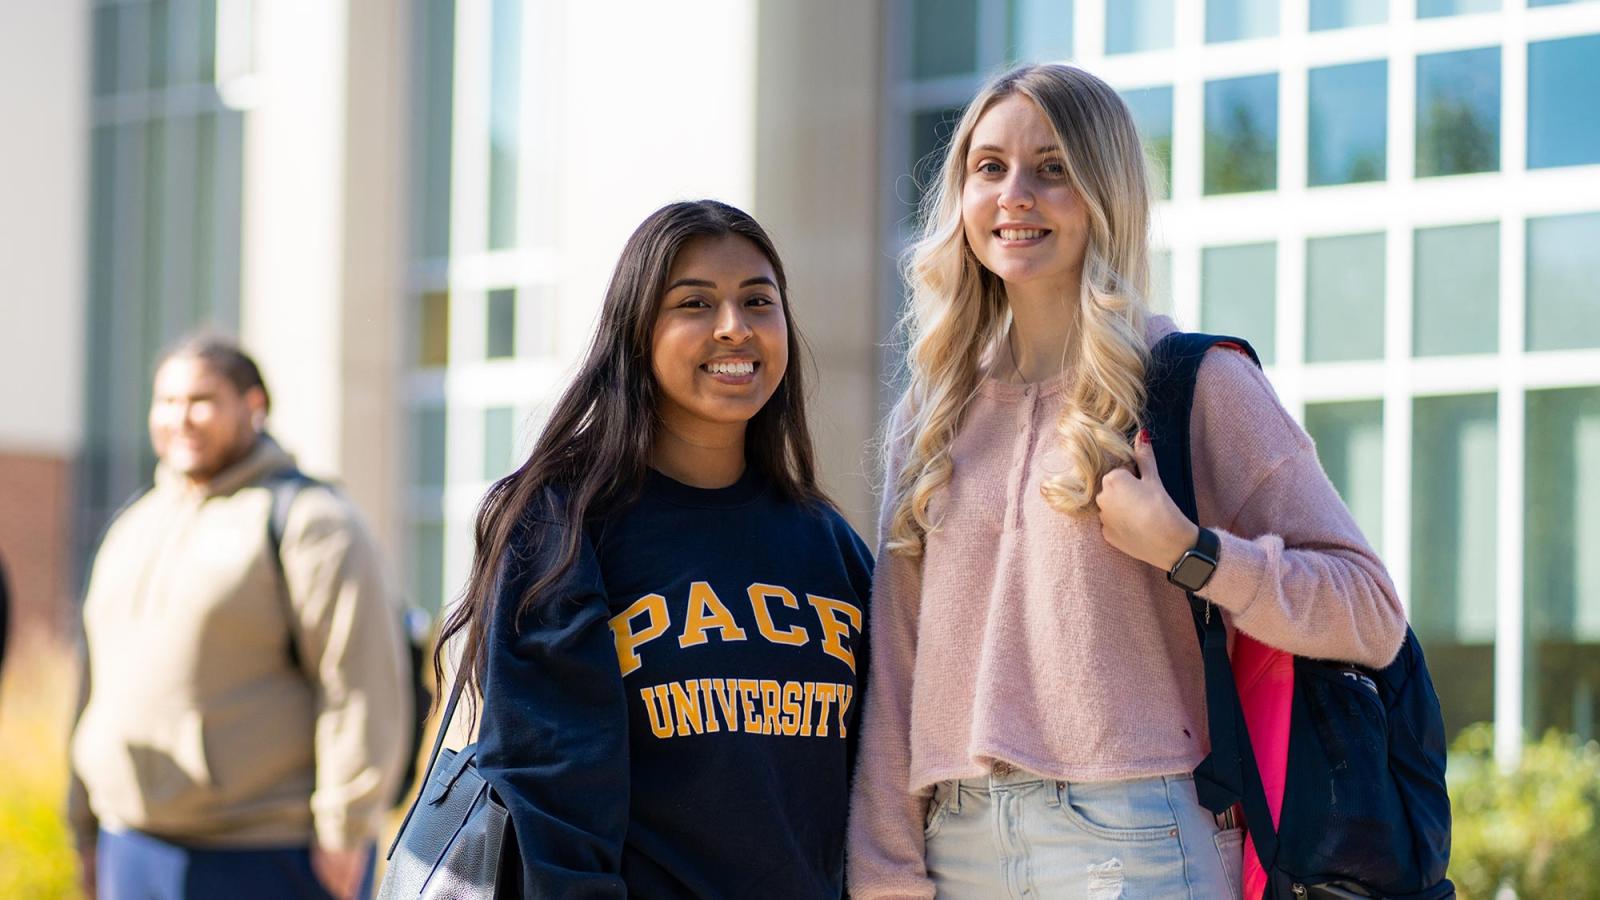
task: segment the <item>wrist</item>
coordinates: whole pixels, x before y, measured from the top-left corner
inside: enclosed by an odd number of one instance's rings
[[[1165,572],[1170,571],[1187,552],[1195,547],[1199,539],[1200,527],[1184,518],[1181,525],[1175,528],[1160,557],[1150,562]]]

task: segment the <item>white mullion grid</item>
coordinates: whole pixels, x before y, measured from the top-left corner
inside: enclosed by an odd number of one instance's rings
[[[1105,55],[1105,18],[1103,5],[1093,0],[1075,0],[1074,9],[1073,45],[1071,59],[1081,66],[1096,65]]]
[[[1276,387],[1282,403],[1297,420],[1304,422],[1305,365],[1307,306],[1309,301],[1308,268],[1308,241],[1320,235],[1322,223],[1294,213],[1307,209],[1308,73],[1304,49],[1306,43],[1303,26],[1299,35],[1279,37],[1277,160],[1275,200],[1282,213],[1278,227],[1279,233],[1276,310]]]
[[[1500,166],[1504,186],[1500,246],[1500,387],[1497,406],[1497,570],[1494,696],[1494,752],[1497,763],[1509,771],[1521,757],[1524,711],[1524,606],[1525,428],[1526,390],[1524,370],[1525,324],[1525,227],[1520,200],[1526,173],[1527,115],[1527,46],[1523,8],[1514,8],[1502,13]]]

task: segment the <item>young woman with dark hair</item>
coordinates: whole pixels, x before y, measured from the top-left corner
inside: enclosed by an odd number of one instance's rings
[[[521,873],[501,880],[527,897],[841,897],[844,828],[865,654],[864,619],[871,575],[871,555],[818,488],[805,412],[799,334],[793,322],[782,265],[769,237],[749,215],[722,203],[701,201],[669,205],[648,217],[627,242],[608,289],[593,344],[524,465],[490,489],[477,520],[477,549],[466,594],[446,624],[441,644],[460,635],[462,677],[482,690],[479,768],[510,812]]]

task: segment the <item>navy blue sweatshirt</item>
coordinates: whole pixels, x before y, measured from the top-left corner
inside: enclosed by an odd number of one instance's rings
[[[514,613],[519,598],[558,553],[561,525],[537,515],[528,517],[504,568],[489,628],[479,760],[481,770],[510,812],[522,865],[521,894],[528,898],[840,898],[843,893],[843,857],[847,803],[867,661],[865,617],[873,563],[865,545],[837,512],[783,500],[752,471],[726,489],[698,490],[651,471],[641,498],[623,511],[586,526],[576,566],[518,622]]]

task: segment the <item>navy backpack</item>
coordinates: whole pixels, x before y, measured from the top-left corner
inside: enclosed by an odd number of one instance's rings
[[[1381,670],[1296,656],[1286,783],[1278,828],[1274,829],[1228,657],[1221,615],[1205,616],[1205,601],[1188,593],[1203,657],[1211,753],[1194,772],[1201,805],[1218,814],[1242,802],[1247,828],[1269,880],[1263,900],[1299,900],[1303,898],[1389,898],[1393,900],[1439,900],[1456,896],[1447,875],[1452,817],[1445,782],[1445,738],[1440,706],[1418,642],[1409,628],[1396,660]],[[1189,418],[1199,366],[1207,351],[1219,344],[1231,346],[1260,364],[1252,347],[1237,338],[1195,333],[1171,333],[1156,345],[1147,378],[1147,418],[1162,484],[1190,520],[1199,522],[1191,467]]]

